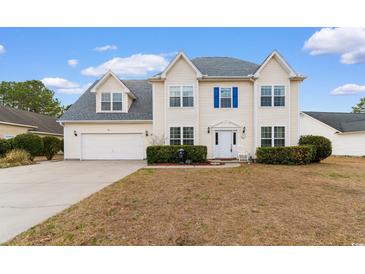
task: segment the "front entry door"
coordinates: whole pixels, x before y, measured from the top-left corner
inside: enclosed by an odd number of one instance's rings
[[[216,131],[215,150],[215,158],[232,158],[233,156],[232,149],[233,151],[232,138],[232,131]]]

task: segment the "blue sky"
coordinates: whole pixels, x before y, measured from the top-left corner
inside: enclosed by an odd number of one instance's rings
[[[172,57],[177,51],[182,50],[191,58],[202,56],[227,56],[236,57],[260,64],[273,49],[277,49],[297,72],[309,76],[302,85],[301,110],[334,111],[351,111],[351,107],[358,102],[361,97],[365,97],[365,67],[364,30],[346,29],[296,28],[0,28],[0,81],[21,81],[35,79],[44,80],[50,88],[56,92],[56,96],[65,105],[73,103],[88,84],[95,81],[107,66],[115,66],[121,79],[143,79],[158,72]],[[332,90],[341,87],[338,91],[339,95],[331,95]],[[304,43],[310,38],[307,47],[303,49]],[[73,59],[78,60],[71,62],[72,66],[67,62]]]

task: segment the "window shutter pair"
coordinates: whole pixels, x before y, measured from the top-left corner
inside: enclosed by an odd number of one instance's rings
[[[233,100],[232,104],[233,108],[238,108],[238,87],[233,87],[232,90],[232,94]],[[219,104],[220,100],[219,95],[219,87],[214,87],[214,108],[219,108]]]

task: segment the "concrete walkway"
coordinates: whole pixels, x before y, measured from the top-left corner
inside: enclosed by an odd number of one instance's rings
[[[4,169],[0,169],[0,243],[4,242],[61,211],[84,198],[114,182],[132,173],[141,168],[146,166],[146,161],[62,161],[58,162],[43,162],[39,164]]]

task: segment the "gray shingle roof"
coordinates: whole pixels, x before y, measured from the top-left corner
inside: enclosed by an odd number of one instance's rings
[[[348,132],[365,131],[365,113],[353,113],[331,112],[308,112],[304,112],[304,113],[330,126],[341,132]]]
[[[80,97],[59,119],[60,121],[95,120],[152,120],[152,85],[146,80],[121,80],[137,98],[132,104],[128,112],[129,113],[96,113],[96,95],[90,91],[97,81],[84,92]]]
[[[246,61],[237,58],[225,57],[199,57],[191,60],[194,65],[198,68],[203,75],[214,76],[247,76],[255,73],[255,72],[259,67],[260,65]]]
[[[63,134],[63,128],[56,120],[56,118],[41,114],[16,109],[4,106],[0,106],[0,120],[1,122],[18,124],[30,126],[34,127],[34,131],[57,134]]]

